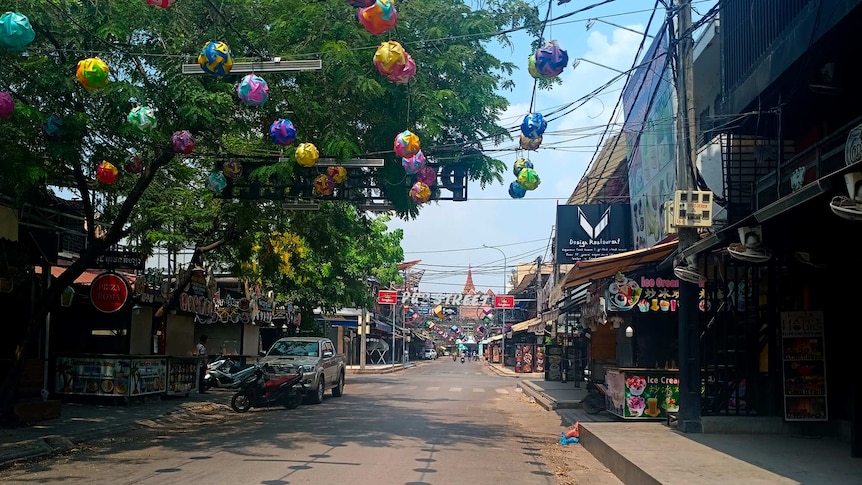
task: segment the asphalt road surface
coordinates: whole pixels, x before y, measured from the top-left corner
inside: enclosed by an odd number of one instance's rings
[[[0,472],[0,483],[204,484],[250,484],[273,485],[302,484],[396,485],[529,484],[620,483],[580,446],[559,446],[560,418],[530,402],[517,388],[517,379],[493,375],[482,363],[462,363],[443,358],[392,374],[348,376],[344,397],[334,398],[329,394],[321,405],[305,405],[289,411],[282,408],[254,409],[245,414],[236,414],[225,405],[218,419],[135,431],[90,445],[77,452],[19,465]],[[229,403],[230,393],[213,392],[215,402]]]

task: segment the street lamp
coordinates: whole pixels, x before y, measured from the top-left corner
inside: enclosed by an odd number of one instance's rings
[[[581,62],[585,62],[591,64],[611,70],[617,72],[621,74],[626,74],[627,72],[622,71],[618,69],[583,58],[575,58],[572,64],[573,71]]]
[[[587,31],[594,26],[596,22],[601,22],[614,27],[632,32],[639,35],[643,35],[650,38],[654,38],[654,36],[617,24],[605,20],[594,18],[590,18],[586,23],[585,27]]]
[[[505,341],[506,337],[505,314],[506,309],[503,307],[501,314],[501,362],[504,368],[505,366]],[[504,266],[503,273],[503,282],[502,293],[503,295],[507,294],[506,288],[507,284],[507,260],[506,255],[500,248],[483,244],[482,247],[487,248],[494,249],[500,252],[503,257]]]

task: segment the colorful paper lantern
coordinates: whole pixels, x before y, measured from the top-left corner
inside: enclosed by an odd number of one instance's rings
[[[403,158],[402,161],[402,166],[407,174],[412,175],[416,174],[418,170],[425,166],[426,160],[424,155],[421,150],[411,157]]]
[[[248,106],[258,106],[264,104],[268,99],[269,90],[267,82],[262,78],[253,74],[245,75],[237,86],[237,92],[238,96],[243,103]]]
[[[376,0],[373,5],[364,8],[360,8],[357,13],[359,21],[368,32],[374,35],[379,35],[395,27],[397,19],[397,11],[393,0]]]
[[[233,179],[237,179],[242,175],[243,171],[243,167],[241,162],[232,160],[224,162],[222,166],[222,173],[227,177]]]
[[[347,176],[347,171],[344,167],[340,166],[331,166],[327,168],[327,174],[337,185],[345,181]]]
[[[171,141],[172,148],[175,153],[188,154],[193,152],[195,148],[195,141],[193,135],[187,130],[180,130],[182,131],[177,131],[172,134]]]
[[[411,157],[420,151],[420,141],[418,136],[408,130],[405,130],[397,135],[394,141],[394,150],[396,155],[403,158],[407,158]]]
[[[405,64],[396,64],[390,73],[385,76],[391,81],[398,84],[406,84],[416,75],[416,66],[415,62],[409,53],[405,53]]]
[[[519,141],[520,148],[524,150],[536,151],[540,146],[543,140],[543,137],[531,138],[526,137],[522,134]]]
[[[527,190],[535,190],[540,184],[540,179],[537,173],[534,169],[530,168],[526,168],[521,170],[517,177],[518,183],[522,186]]]
[[[543,76],[550,77],[554,77],[560,75],[568,63],[569,58],[567,52],[559,47],[556,40],[551,40],[536,51],[535,58],[535,64],[537,69]]]
[[[271,124],[270,131],[270,135],[271,139],[275,144],[283,146],[290,145],[295,141],[297,133],[293,123],[287,119],[278,119]]]
[[[422,167],[416,172],[416,181],[421,182],[429,186],[429,187],[435,185],[437,181],[437,170],[427,164]]]
[[[529,138],[537,138],[542,136],[547,127],[547,123],[544,119],[541,113],[530,113],[524,117],[521,127],[522,134]]]
[[[301,143],[297,148],[295,155],[298,164],[304,167],[311,167],[315,165],[319,157],[319,152],[315,145],[311,143]],[[294,138],[295,136],[295,130],[294,132]]]
[[[375,66],[382,75],[388,75],[396,64],[403,65],[406,61],[405,52],[401,44],[395,41],[390,40],[380,44],[375,53],[373,60]]]
[[[409,194],[411,198],[415,203],[420,204],[427,202],[431,196],[431,191],[429,186],[421,182],[417,182],[410,188]]]
[[[9,93],[0,90],[0,119],[4,119],[10,117],[15,107],[14,99],[12,97]]]
[[[335,181],[326,174],[320,174],[315,178],[314,183],[314,189],[316,193],[326,196],[331,195],[334,189],[335,185]]]
[[[106,63],[97,57],[82,60],[78,62],[76,70],[76,77],[79,82],[85,89],[90,90],[100,89],[104,87],[108,84],[109,67]]]
[[[130,154],[125,158],[124,163],[124,167],[126,171],[132,174],[138,174],[142,172],[143,168],[143,162],[140,156],[134,154]]]
[[[536,61],[535,54],[530,54],[528,57],[528,72],[533,78],[538,79],[545,77],[539,72],[536,66]]]
[[[127,121],[141,131],[148,131],[153,129],[157,126],[157,121],[153,109],[147,106],[138,106],[131,110],[127,117]]]
[[[214,171],[209,174],[206,183],[207,188],[214,193],[220,193],[227,185],[227,181],[223,173]]]
[[[229,73],[235,62],[229,47],[225,42],[217,41],[209,41],[203,48],[198,57],[198,62],[202,69],[205,73],[221,77]]]
[[[146,4],[157,8],[166,9],[170,7],[174,4],[176,0],[145,0]]]
[[[519,199],[524,197],[526,193],[526,189],[522,185],[516,181],[514,181],[509,184],[508,192],[511,198],[515,199]]]
[[[517,177],[523,169],[528,168],[535,168],[531,161],[521,158],[514,162],[513,167],[513,174]]]
[[[348,5],[357,8],[364,8],[369,7],[375,4],[376,0],[346,0]]]
[[[13,51],[24,51],[35,38],[35,32],[26,16],[18,12],[10,12],[3,13],[0,17],[0,47]]]
[[[118,168],[111,163],[107,161],[102,161],[98,166],[96,170],[96,177],[98,181],[104,184],[109,185],[115,183],[118,178]]]
[[[63,123],[62,119],[56,115],[49,115],[46,119],[42,124],[42,130],[45,135],[50,139],[54,140],[59,138]]]

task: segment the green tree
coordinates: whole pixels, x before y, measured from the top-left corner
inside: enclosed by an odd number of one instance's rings
[[[89,244],[79,257],[50,287],[42,289],[28,324],[27,337],[17,347],[14,366],[0,390],[0,409],[9,411],[28,344],[59,297],[59,291],[69,285],[109,247],[122,241],[148,251],[157,246],[197,248],[197,254],[214,249],[250,257],[253,238],[275,230],[300,235],[310,249],[294,276],[263,275],[309,304],[328,308],[360,301],[367,272],[392,279],[387,264],[396,259],[398,234],[384,235],[374,221],[341,204],[325,204],[319,213],[282,214],[278,203],[215,199],[203,185],[210,170],[225,159],[266,161],[270,164],[250,177],[291,185],[300,169],[291,161],[295,147],[276,147],[267,137],[269,125],[277,118],[291,118],[298,129],[297,142],[313,142],[324,155],[341,160],[368,154],[386,159],[385,167],[364,172],[394,206],[397,217],[415,217],[421,209],[409,199],[407,178],[392,150],[394,135],[408,128],[419,135],[429,160],[443,164],[468,164],[470,179],[482,185],[501,182],[505,164],[482,153],[485,144],[506,138],[509,132],[496,121],[508,104],[497,90],[514,87],[508,77],[515,65],[495,58],[484,49],[489,40],[509,41],[502,30],[526,26],[538,33],[540,25],[535,8],[519,0],[492,1],[474,10],[455,0],[413,0],[399,6],[397,29],[378,37],[365,32],[356,19],[356,10],[343,2],[185,0],[168,9],[152,8],[142,1],[110,2],[91,0],[10,0],[4,6],[29,17],[36,39],[24,52],[0,51],[0,89],[13,95],[17,108],[0,130],[2,147],[0,191],[20,204],[34,201],[33,195],[50,187],[64,187],[82,199]],[[270,87],[270,101],[254,109],[240,104],[234,90],[240,76],[182,75],[180,64],[194,62],[203,45],[212,39],[228,42],[237,60],[322,59],[322,71],[264,73]],[[385,39],[399,40],[415,59],[418,75],[407,85],[390,83],[375,70],[371,60],[378,44]],[[111,68],[110,83],[102,89],[87,90],[74,79],[77,61],[97,56]],[[153,107],[159,124],[145,133],[124,121],[135,106]],[[195,153],[180,156],[170,148],[171,133],[188,129],[196,139]],[[105,159],[121,169],[119,181],[111,186],[95,182],[96,167]],[[144,170],[136,176],[123,171],[123,162],[132,150],[143,160]],[[41,123],[54,114],[64,121],[55,139],[44,136]],[[370,242],[386,243],[372,250]]]

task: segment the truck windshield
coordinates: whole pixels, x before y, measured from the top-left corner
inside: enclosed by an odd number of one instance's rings
[[[270,350],[268,355],[273,356],[305,356],[318,357],[318,343],[315,341],[310,342],[306,341],[280,341],[275,343]]]

